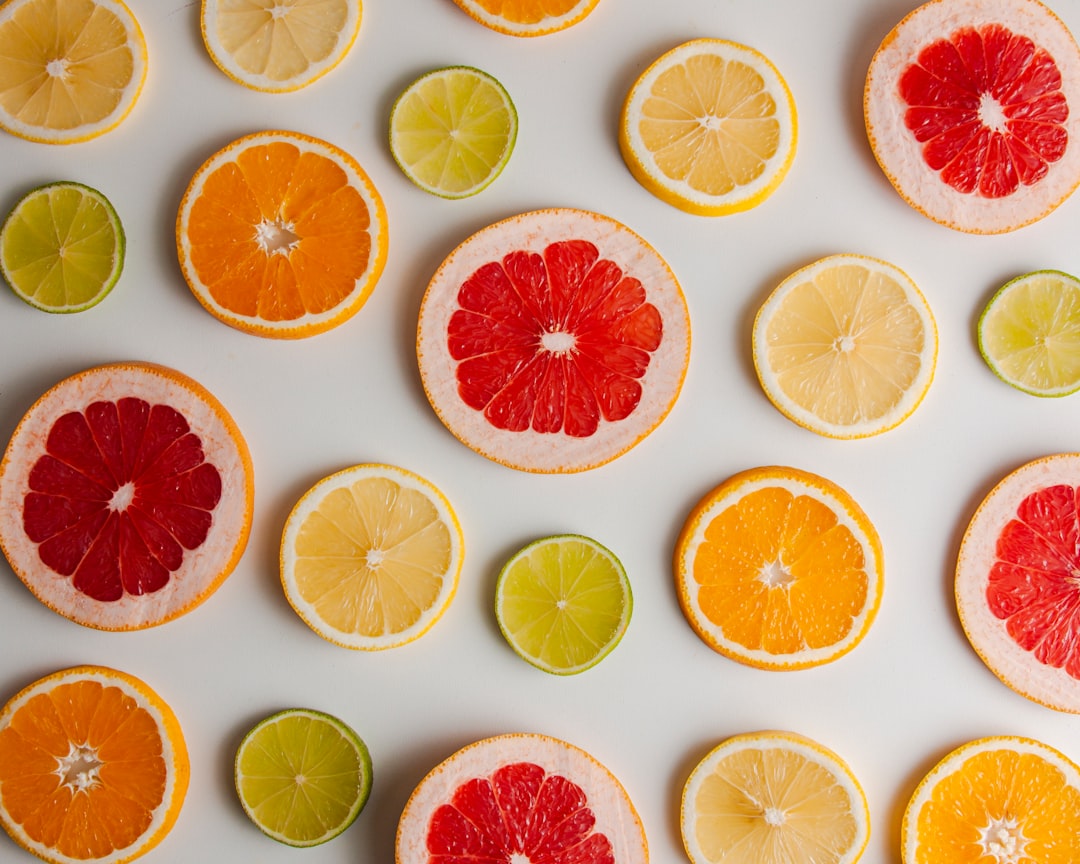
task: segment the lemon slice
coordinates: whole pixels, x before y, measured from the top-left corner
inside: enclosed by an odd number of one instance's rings
[[[259,829],[275,840],[294,847],[310,847],[324,843],[339,835],[354,822],[368,800],[372,781],[372,762],[367,746],[354,730],[337,718],[319,711],[295,708],[278,712],[262,720],[246,734],[238,748],[234,763],[235,786],[244,811]]]
[[[502,633],[513,649],[526,661],[547,672],[566,675],[578,673],[594,666],[614,649],[627,629],[632,611],[632,593],[624,568],[612,552],[591,538],[578,535],[557,535],[532,542],[513,556],[502,568],[496,584],[496,617]]]
[[[766,395],[782,413],[799,425],[825,436],[845,439],[866,437],[890,430],[909,417],[926,395],[933,377],[937,354],[937,327],[926,300],[908,275],[889,263],[860,255],[835,255],[801,269],[782,281],[761,307],[753,325],[753,355],[758,377]]]
[[[131,111],[143,87],[147,65],[147,50],[144,36],[134,15],[121,0],[9,0],[0,7],[0,127],[17,136],[44,143],[63,144],[92,139],[116,127]]]
[[[492,183],[508,162],[516,140],[518,121],[515,106],[502,84],[489,74],[471,67],[455,66],[431,71],[414,81],[396,100],[390,115],[390,146],[394,159],[408,178],[425,191],[444,198],[462,198],[474,195]]]
[[[652,194],[677,208],[697,215],[718,216],[746,210],[763,202],[777,189],[794,160],[797,136],[796,102],[782,76],[766,57],[754,49],[725,40],[704,38],[687,42],[662,55],[648,67],[631,88],[623,106],[618,137],[622,155],[633,176]]]
[[[1080,280],[1063,272],[1046,270],[1029,273],[1009,281],[992,297],[980,317],[977,328],[979,349],[986,363],[999,378],[1020,390],[1036,396],[1064,396],[1080,390]]]
[[[360,27],[362,3],[357,0],[202,0],[201,26],[204,43],[213,62],[228,76],[244,86],[263,92],[288,92],[306,87],[338,66],[354,43]]]

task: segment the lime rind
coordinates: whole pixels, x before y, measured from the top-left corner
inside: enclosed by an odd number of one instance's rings
[[[998,378],[1022,392],[1039,397],[1061,397],[1080,391],[1080,279],[1062,271],[1047,269],[1030,272],[1010,280],[995,293],[980,315],[977,326],[978,348],[985,362]]]

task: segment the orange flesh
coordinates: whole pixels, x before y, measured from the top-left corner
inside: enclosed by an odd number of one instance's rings
[[[580,0],[476,0],[477,4],[490,14],[499,16],[508,21],[525,24],[534,24],[547,19],[564,15],[580,4]]]

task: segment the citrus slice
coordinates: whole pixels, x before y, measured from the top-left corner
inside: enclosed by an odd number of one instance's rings
[[[330,143],[294,132],[264,131],[237,139],[207,160],[194,174],[180,205],[176,229],[179,261],[185,278],[196,297],[219,320],[245,332],[275,338],[300,338],[324,332],[352,317],[366,302],[384,268],[388,248],[386,211],[376,188],[353,157]]]
[[[75,182],[56,182],[33,189],[14,206],[0,227],[0,272],[19,298],[40,310],[63,313],[83,311],[99,303],[111,290],[121,275],[124,260],[125,236],[119,217],[109,200],[99,191]]]
[[[834,255],[800,269],[783,280],[758,311],[753,327],[753,357],[761,388],[778,410],[798,425],[828,437],[844,439],[868,437],[892,429],[912,414],[928,392],[935,370],[938,346],[936,324],[925,298],[905,272],[884,261],[859,255]]]
[[[413,791],[400,817],[396,841],[396,864],[426,864],[434,860],[487,861],[571,861],[583,864],[648,864],[647,840],[639,817],[623,786],[606,767],[585,751],[562,740],[539,734],[515,733],[484,739],[460,749],[430,772]]]
[[[147,65],[146,41],[135,17],[121,0],[6,0],[0,7],[0,128],[25,139],[52,144],[66,144],[93,139],[115,128],[132,110],[144,84]]]
[[[1080,453],[1062,453],[1034,460],[1007,475],[986,496],[969,523],[959,549],[955,580],[955,594],[961,624],[972,646],[988,667],[1009,687],[1032,700],[1064,712],[1080,713],[1080,585],[1076,577],[1080,564],[1076,538],[1080,533]]]
[[[980,352],[991,370],[1006,383],[1031,395],[1053,397],[1071,394],[1080,389],[1080,281],[1071,275],[1056,271],[1035,271],[1010,280],[990,300],[979,319],[977,330]]]
[[[594,540],[580,535],[557,535],[532,542],[511,557],[502,568],[496,583],[496,616],[501,632],[517,654],[536,667],[554,674],[576,674],[594,666],[614,649],[627,629],[632,611],[631,587],[621,562],[611,551]]]
[[[36,856],[54,864],[119,864],[139,857],[157,846],[174,826],[186,794],[190,774],[188,755],[180,724],[170,707],[148,685],[126,673],[98,666],[80,666],[49,674],[16,694],[0,712],[0,822],[15,842]]]
[[[297,708],[280,711],[260,721],[242,739],[234,760],[235,786],[244,811],[259,829],[275,840],[294,847],[310,847],[324,843],[339,835],[354,822],[368,800],[372,779],[372,765],[368,748],[356,732],[338,718],[319,711]]]
[[[458,199],[476,194],[492,183],[509,161],[516,139],[518,124],[516,108],[502,84],[486,72],[468,66],[453,66],[428,72],[409,85],[396,100],[390,113],[389,138],[392,155],[404,174],[421,189],[440,197]]]
[[[1038,0],[931,0],[908,14],[884,39],[870,63],[864,91],[865,126],[874,155],[887,177],[907,204],[936,222],[969,233],[1009,232],[1047,216],[1080,184],[1080,50],[1065,24]]]
[[[281,577],[287,599],[300,617],[318,634],[334,644],[353,649],[378,650],[410,643],[428,631],[447,609],[456,590],[464,553],[461,526],[446,496],[427,480],[400,467],[364,463],[325,477],[301,497],[285,523],[281,548]]]
[[[0,546],[15,572],[44,605],[79,624],[103,630],[129,630],[155,626],[184,614],[208,598],[234,569],[247,543],[253,508],[253,469],[247,446],[235,423],[218,400],[197,382],[174,370],[138,361],[94,367],[59,382],[38,399],[17,426],[0,465]]]
[[[859,859],[869,840],[870,818],[866,797],[855,775],[838,755],[809,738],[789,732],[769,731],[737,735],[720,743],[693,769],[683,789],[681,808],[681,832],[688,858],[695,864],[852,864]]]
[[[688,621],[704,642],[721,654],[752,666],[768,669],[799,669],[831,662],[854,648],[866,635],[879,607],[883,586],[883,554],[878,534],[866,514],[844,490],[825,478],[789,467],[760,467],[737,473],[706,494],[691,512],[677,540],[674,564],[678,595]]]
[[[583,20],[598,4],[599,0],[453,0],[457,5],[476,21],[500,33],[522,37],[545,35],[563,30]]]
[[[360,27],[362,3],[358,0],[202,0],[201,27],[204,43],[213,62],[234,81],[252,89],[265,92],[290,92],[306,87],[338,66],[354,43]]]
[[[685,42],[656,59],[633,84],[624,102],[619,129],[619,148],[632,175],[653,195],[677,208],[696,215],[717,216],[743,211],[762,203],[779,187],[794,159],[797,137],[797,117],[794,99],[784,79],[767,57],[750,47],[719,39],[703,38]]]
[[[584,210],[550,209],[519,214],[482,229],[456,248],[433,275],[421,304],[417,340],[419,367],[427,397],[443,424],[463,443],[489,459],[521,470],[546,473],[583,471],[611,461],[643,440],[670,412],[681,388],[689,359],[690,321],[681,288],[665,261],[643,239],[615,220]]]
[[[996,736],[974,740],[949,753],[919,783],[908,804],[902,820],[901,843],[903,864],[920,864],[932,861],[977,861],[989,864],[1012,864],[1016,862],[1038,862],[1042,864],[1071,864],[1080,858],[1080,768],[1058,750],[1035,740],[1014,736]]]

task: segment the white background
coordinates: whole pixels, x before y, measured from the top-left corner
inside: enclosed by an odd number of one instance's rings
[[[916,782],[940,756],[973,737],[1009,733],[1033,736],[1080,760],[1080,720],[1031,703],[1000,684],[971,650],[957,621],[951,587],[958,542],[976,504],[1005,473],[1036,456],[1080,448],[1080,397],[1041,401],[998,382],[979,357],[973,334],[978,313],[996,288],[1012,276],[1041,267],[1080,272],[1080,200],[1075,197],[1042,222],[1006,236],[973,237],[936,225],[905,205],[876,166],[866,140],[861,107],[864,74],[877,43],[915,4],[910,0],[602,0],[587,20],[561,33],[527,41],[486,30],[447,0],[366,0],[358,42],[335,72],[296,94],[259,94],[230,81],[210,62],[200,39],[197,4],[175,0],[130,0],[149,44],[149,77],[139,102],[122,126],[92,142],[57,148],[0,135],[0,211],[38,183],[71,178],[99,188],[113,201],[128,231],[124,276],[104,303],[80,315],[50,317],[0,290],[0,439],[6,440],[32,401],[58,380],[93,364],[131,358],[168,364],[199,380],[222,400],[247,436],[256,470],[255,525],[237,570],[208,602],[177,621],[142,633],[101,633],[69,622],[40,605],[5,565],[0,565],[0,691],[5,699],[42,674],[80,663],[110,664],[143,678],[173,706],[183,724],[192,764],[191,788],[176,828],[148,860],[163,862],[390,862],[400,809],[424,774],[461,745],[510,730],[547,732],[589,750],[623,782],[640,812],[656,863],[685,861],[678,829],[678,798],[692,765],[727,735],[764,728],[790,729],[816,739],[846,758],[866,790],[873,819],[868,864],[898,862],[899,819]],[[413,353],[417,312],[428,278],[458,242],[498,218],[549,205],[603,211],[641,234],[666,258],[684,287],[694,328],[691,364],[679,402],[664,424],[635,449],[607,466],[570,477],[523,474],[476,456],[444,430],[424,398]],[[388,265],[370,300],[355,318],[330,333],[293,343],[260,339],[224,326],[198,306],[179,273],[173,223],[185,184],[204,159],[237,136],[282,127],[321,137],[354,153],[387,201],[391,235]],[[675,536],[697,499],[735,470],[782,463],[823,474],[847,489],[877,524],[886,554],[886,593],[876,623],[857,650],[823,669],[785,673],[758,671],[717,656],[695,636],[679,610],[670,565]],[[418,642],[386,653],[355,653],[321,640],[288,607],[278,582],[277,549],[284,519],[295,500],[323,475],[364,460],[394,463],[428,477],[450,497],[463,523],[467,556],[457,597],[444,618]],[[852,251],[887,259],[913,276],[931,303],[941,334],[937,375],[925,402],[905,424],[872,440],[835,442],[802,430],[777,413],[759,389],[748,350],[753,314],[780,278],[821,256]],[[629,176],[616,146],[619,108],[634,78],[659,54],[688,38],[723,37],[755,47],[773,60],[794,91],[801,125],[793,169],[775,195],[753,211],[716,219],[688,216],[651,197]],[[503,643],[492,614],[494,577],[504,559],[530,539],[564,530],[591,535],[620,555],[632,582],[636,607],[626,638],[598,667],[572,679],[552,677],[525,664]],[[243,817],[232,787],[232,757],[241,734],[266,713],[295,704],[332,712],[355,727],[373,753],[375,778],[371,802],[350,830],[324,847],[300,853],[266,839]],[[520,110],[520,134],[512,159],[497,182],[472,200],[441,201],[411,186],[392,161],[386,143],[388,113],[394,97],[422,71],[460,62],[478,66],[502,80]],[[1080,33],[1080,6],[1057,0],[1059,15]],[[0,860],[28,858],[0,835]]]

